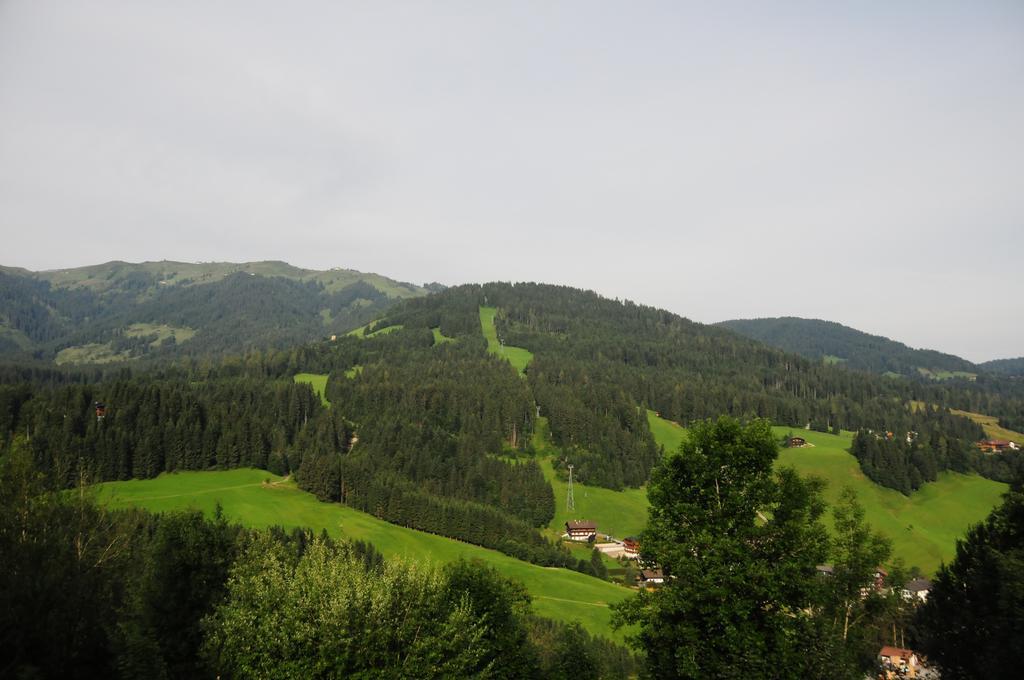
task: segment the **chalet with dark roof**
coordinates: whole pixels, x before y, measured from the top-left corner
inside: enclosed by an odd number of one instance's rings
[[[590,520],[571,520],[566,522],[566,533],[572,541],[588,541],[596,538],[597,530],[596,523]]]

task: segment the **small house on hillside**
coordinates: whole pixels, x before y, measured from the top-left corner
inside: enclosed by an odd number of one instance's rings
[[[640,587],[646,587],[664,584],[665,579],[664,575],[661,569],[645,569],[640,572],[638,579]]]
[[[797,436],[792,436],[787,439],[786,447],[791,448],[796,448],[806,446],[807,442],[805,438]]]
[[[640,548],[639,539],[633,536],[628,536],[623,541],[623,547],[624,553],[627,558],[638,558]]]
[[[595,522],[588,520],[570,520],[565,523],[566,529],[566,533],[571,540],[578,541],[588,541],[596,538],[597,531]]]
[[[906,600],[918,600],[921,602],[925,602],[932,586],[932,582],[924,578],[915,578],[905,584],[902,594]]]
[[[883,646],[879,653],[879,662],[885,670],[900,671],[905,671],[908,677],[916,677],[919,664],[919,660],[916,654],[912,650],[890,646]]]
[[[834,576],[834,569],[833,565],[827,564],[816,565],[816,572],[818,576],[829,577]]]
[[[997,439],[988,439],[977,442],[976,447],[984,453],[1000,453],[1009,450],[1017,450],[1018,446],[1015,442]]]

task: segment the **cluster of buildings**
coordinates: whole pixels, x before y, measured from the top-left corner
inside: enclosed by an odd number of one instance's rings
[[[621,541],[617,541],[606,535],[607,542],[601,543],[596,543],[598,535],[596,523],[590,520],[570,520],[565,523],[566,530],[565,534],[569,540],[594,543],[595,547],[603,553],[614,558],[622,557],[639,561],[640,546],[639,539],[633,536],[627,537]],[[666,577],[661,569],[655,568],[642,568],[638,575],[638,585],[642,588],[663,584]]]
[[[913,650],[894,646],[883,646],[878,653],[878,663],[883,676],[888,679],[903,678],[915,678],[924,667],[919,657]],[[905,583],[899,592],[905,600],[919,604],[925,602],[932,587],[932,581],[918,576]],[[875,569],[873,587],[879,593],[893,586],[887,584],[889,573],[880,566]],[[817,565],[817,574],[826,578],[834,576],[835,570],[831,564]],[[870,591],[870,587],[862,589],[862,596],[866,597]]]

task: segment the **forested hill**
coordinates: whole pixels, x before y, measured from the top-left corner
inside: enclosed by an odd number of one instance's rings
[[[849,368],[880,373],[933,377],[972,377],[980,369],[970,362],[956,356],[926,349],[914,349],[885,337],[873,335],[830,321],[792,317],[726,320],[718,325],[767,344],[815,360],[842,364]]]
[[[184,263],[164,261],[139,263],[114,262],[81,268],[38,272],[0,267],[0,358],[51,361],[62,364],[107,363],[147,358],[214,355],[269,348],[284,348],[355,328],[374,318],[399,299],[427,294],[425,288],[392,280],[382,276],[341,269],[322,271],[300,269],[282,262],[227,263]]]
[[[1024,357],[1017,358],[994,360],[979,364],[979,367],[988,372],[998,375],[1013,377],[1024,377]]]
[[[1012,474],[1008,467],[980,458],[972,444],[984,435],[979,426],[946,410],[957,408],[995,414],[1009,422],[1019,419],[1024,408],[1021,389],[980,376],[977,383],[897,381],[796,356],[717,327],[699,324],[659,309],[603,298],[592,292],[537,284],[489,284],[454,288],[440,294],[400,303],[382,323],[422,334],[436,326],[442,335],[467,343],[480,343],[478,309],[482,305],[497,307],[497,333],[506,346],[522,348],[534,354],[525,374],[533,398],[549,421],[554,442],[570,452],[579,472],[595,485],[634,485],[646,477],[650,435],[636,414],[646,407],[682,424],[725,414],[741,417],[766,417],[779,424],[825,430],[842,429],[919,434],[901,450],[891,447],[873,463],[883,484],[886,471],[900,470],[908,478],[928,481],[943,469],[975,469],[999,479]],[[910,403],[927,403],[933,408],[913,411]],[[331,375],[348,368],[343,362]]]

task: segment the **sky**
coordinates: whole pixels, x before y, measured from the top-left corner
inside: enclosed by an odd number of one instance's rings
[[[0,264],[41,270],[120,260],[244,261],[274,259],[317,270],[342,266],[414,282],[538,281],[576,286],[674,311],[697,321],[789,315],[833,320],[918,347],[934,348],[978,361],[1024,354],[1024,2],[1008,1],[718,2],[259,2],[3,0],[0,8]]]

